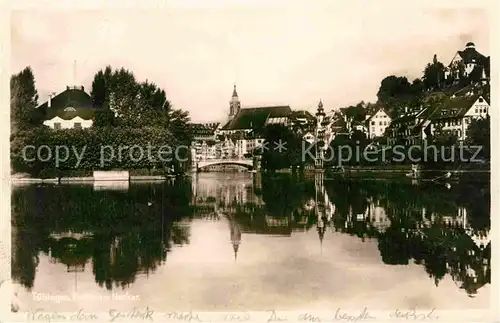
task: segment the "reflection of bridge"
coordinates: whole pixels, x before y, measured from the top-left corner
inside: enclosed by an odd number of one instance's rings
[[[230,158],[226,159],[203,159],[196,162],[196,169],[199,169],[205,167],[217,165],[239,165],[244,166],[248,168],[253,168],[254,164],[253,159],[249,158]]]

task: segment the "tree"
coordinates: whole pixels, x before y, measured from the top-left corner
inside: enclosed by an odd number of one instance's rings
[[[437,60],[437,55],[434,55],[432,64],[428,63],[424,71],[423,80],[426,89],[431,90],[440,89],[444,84],[445,79],[444,76],[444,71],[445,69],[443,64]]]
[[[350,106],[344,109],[343,110],[346,116],[350,119],[354,121],[363,122],[365,119],[366,113],[365,104],[362,100],[361,102],[353,106]]]
[[[433,145],[439,146],[450,147],[456,145],[458,141],[458,136],[454,133],[450,131],[444,130],[443,131],[443,126],[438,124],[435,129],[431,141]]]
[[[12,133],[34,126],[41,124],[41,118],[36,108],[38,104],[38,95],[35,83],[34,75],[32,69],[28,66],[16,75],[11,76],[10,82],[11,98],[11,129]]]
[[[411,85],[408,81],[406,77],[399,77],[392,75],[387,77],[382,80],[377,95],[378,99],[383,103],[387,103],[392,99],[402,98],[411,94]]]
[[[115,116],[113,112],[108,108],[100,108],[102,109],[97,109],[93,120],[94,122],[94,126],[99,127],[115,126],[116,124]]]
[[[419,78],[417,78],[413,80],[411,87],[411,93],[416,96],[420,96],[422,94],[425,87],[424,82]]]
[[[490,146],[491,142],[490,133],[490,117],[488,116],[485,118],[475,119],[470,122],[466,131],[467,137],[466,143],[470,146],[481,146],[482,148],[481,153],[483,157],[489,160],[490,156]]]
[[[152,125],[165,126],[172,119],[185,119],[181,112],[172,110],[171,105],[167,98],[165,91],[159,88],[156,84],[146,81],[142,82],[138,82],[132,72],[123,68],[114,70],[109,65],[103,70],[98,71],[94,77],[91,94],[94,104],[96,108],[105,109],[109,108],[114,114],[117,123],[123,125],[134,127],[141,127],[147,125]]]
[[[111,67],[107,66],[104,70],[105,71],[101,70],[97,72],[92,83],[91,97],[94,104],[94,107],[99,108],[104,108],[109,107],[109,98],[110,86],[112,71]]]
[[[267,170],[273,171],[284,168],[301,164],[301,139],[287,127],[278,124],[276,125],[268,125],[264,130],[264,137],[267,148],[263,151],[262,158],[262,167]],[[281,143],[282,146],[277,146]]]

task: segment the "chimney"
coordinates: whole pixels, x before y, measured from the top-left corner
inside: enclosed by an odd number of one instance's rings
[[[49,94],[48,103],[48,108],[52,107],[51,106],[52,93]]]
[[[68,86],[67,85],[66,90],[70,90],[70,87]]]
[[[84,86],[81,86],[81,90],[84,91]]]

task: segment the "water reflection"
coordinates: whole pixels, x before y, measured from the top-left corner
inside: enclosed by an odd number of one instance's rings
[[[118,287],[125,288],[133,284],[138,275],[153,275],[159,267],[164,266],[172,249],[190,243],[192,221],[228,222],[227,239],[232,244],[235,262],[248,256],[253,250],[240,251],[245,245],[245,238],[252,234],[281,239],[312,230],[317,232],[319,249],[323,250],[323,241],[327,235],[346,234],[359,237],[361,241],[376,239],[382,263],[393,265],[420,264],[437,286],[446,275],[450,275],[457,286],[473,297],[481,287],[490,283],[490,249],[489,184],[457,183],[448,188],[443,185],[384,181],[326,181],[320,176],[306,181],[288,176],[271,178],[255,174],[216,174],[204,173],[196,176],[190,181],[182,179],[165,183],[132,184],[125,190],[101,190],[88,185],[17,186],[12,193],[12,240],[12,278],[30,291],[34,286],[35,278],[42,255],[74,275],[74,289],[78,290],[78,276],[92,273],[97,284],[108,290]],[[322,257],[328,257],[328,253],[321,251]]]

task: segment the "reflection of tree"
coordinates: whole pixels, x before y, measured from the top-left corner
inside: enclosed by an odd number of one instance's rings
[[[30,289],[33,285],[38,257],[40,250],[50,255],[51,259],[67,266],[68,271],[83,270],[87,262],[91,259],[96,282],[110,290],[114,285],[126,286],[134,281],[137,274],[153,272],[161,262],[165,261],[167,252],[173,244],[184,244],[189,242],[189,231],[187,226],[178,224],[179,220],[191,214],[190,201],[190,186],[181,181],[173,183],[131,185],[129,192],[93,191],[92,187],[76,186],[53,186],[39,187],[31,186],[13,191],[13,232],[15,236],[13,240],[13,279]],[[86,233],[84,238],[77,237],[79,233]]]
[[[335,181],[317,185],[312,181],[302,181],[290,176],[262,177],[262,189],[256,194],[249,177],[247,182],[222,181],[211,187],[205,195],[192,199],[190,186],[181,181],[174,184],[148,185],[132,185],[127,193],[99,191],[83,187],[30,187],[17,189],[12,193],[13,216],[13,278],[28,288],[32,287],[40,250],[49,253],[53,258],[69,267],[92,262],[96,282],[110,290],[115,286],[126,286],[134,281],[137,274],[153,272],[166,258],[173,245],[189,243],[189,221],[195,209],[200,213],[223,214],[230,220],[229,233],[236,252],[244,233],[290,235],[296,230],[316,230],[321,241],[329,228],[361,238],[376,238],[382,261],[388,265],[404,265],[413,262],[420,265],[437,284],[448,273],[460,288],[473,296],[482,285],[490,283],[490,244],[485,236],[490,228],[489,205],[489,186],[468,180],[452,185],[451,190],[440,184],[414,185],[392,181]],[[68,238],[56,239],[53,234],[68,231],[91,233],[83,239]],[[332,218],[324,212],[327,206],[334,213]]]
[[[328,183],[327,188],[331,201],[335,204],[337,212],[333,220],[336,230],[362,237],[377,237],[379,250],[384,263],[392,265],[408,264],[411,260],[423,266],[436,285],[446,274],[450,274],[460,287],[466,290],[468,294],[473,294],[480,287],[490,282],[489,251],[490,245],[483,237],[488,233],[490,224],[489,209],[489,183],[475,181],[474,185],[469,181],[453,186],[451,190],[439,185],[415,186],[403,183],[370,181],[358,182],[338,182]],[[390,219],[390,226],[384,231],[372,231],[373,226],[365,225],[370,219],[356,219],[367,203],[376,203],[384,208]],[[481,250],[481,243],[486,246]],[[466,222],[458,217],[466,218]],[[473,238],[479,241],[474,243]]]
[[[39,262],[38,253],[38,245],[37,236],[25,230],[17,230],[13,229],[12,232],[18,231],[12,236],[12,262],[11,267],[12,275],[12,279],[18,282],[30,290],[33,286],[33,282],[35,277],[35,273]]]
[[[294,178],[286,176],[281,176],[283,177],[263,178],[262,183],[262,194],[268,214],[274,216],[288,216],[295,210],[301,207],[306,203],[310,196],[314,196],[314,184],[306,182],[299,182]]]
[[[382,258],[383,262],[387,264],[396,265],[408,264],[410,256],[408,248],[406,241],[406,233],[401,231],[399,228],[390,227],[378,240],[378,245]]]
[[[29,289],[33,288],[33,283],[36,271],[39,261],[38,253],[42,243],[41,237],[38,233],[39,227],[35,221],[38,210],[37,199],[37,194],[38,189],[35,187],[19,187],[11,193],[12,217],[12,227],[11,231],[12,235],[12,262],[11,267],[12,279],[19,282],[24,286]],[[32,210],[27,214],[23,211],[28,209]],[[35,223],[32,227],[29,224]]]

